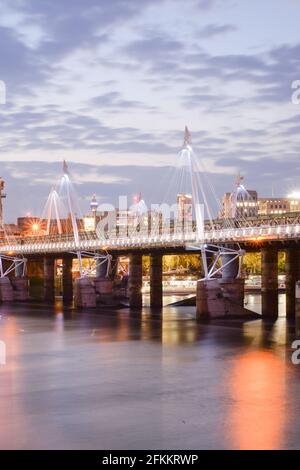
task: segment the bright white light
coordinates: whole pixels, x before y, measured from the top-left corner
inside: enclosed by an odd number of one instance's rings
[[[293,199],[300,199],[300,191],[293,191],[292,193],[288,194],[288,196],[286,197]]]

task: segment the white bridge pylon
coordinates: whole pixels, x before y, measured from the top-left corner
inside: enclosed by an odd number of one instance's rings
[[[63,175],[60,180],[57,188],[52,188],[48,197],[43,213],[42,220],[45,220],[46,224],[46,234],[48,237],[51,233],[51,228],[56,225],[58,234],[62,236],[63,232],[62,220],[70,219],[71,223],[71,229],[75,244],[75,246],[79,249],[74,252],[70,251],[70,253],[75,254],[77,257],[79,264],[80,277],[86,277],[93,271],[103,263],[107,263],[106,277],[108,277],[111,269],[111,256],[107,252],[101,253],[83,251],[80,247],[80,233],[77,219],[80,212],[77,196],[72,184],[68,167],[67,162],[63,161]],[[83,257],[89,260],[86,267],[83,266]]]
[[[229,264],[235,262],[239,257],[240,265],[243,252],[234,240],[238,240],[235,234],[226,235],[226,229],[215,229],[210,205],[212,200],[208,197],[204,187],[204,179],[207,178],[206,171],[202,169],[191,145],[191,134],[186,126],[184,134],[184,143],[180,152],[178,162],[183,162],[187,170],[187,182],[192,194],[192,203],[196,226],[196,231],[194,231],[194,224],[190,224],[187,232],[176,233],[176,223],[173,234],[169,223],[169,232],[163,233],[161,223],[160,212],[156,213],[154,228],[156,233],[141,230],[137,232],[135,224],[131,224],[134,229],[132,235],[128,226],[128,232],[107,237],[107,231],[102,241],[97,231],[97,239],[95,233],[82,235],[81,227],[79,226],[80,212],[78,201],[71,180],[67,164],[64,161],[63,170],[63,175],[57,188],[51,190],[45,208],[43,217],[45,237],[37,236],[35,240],[17,240],[8,241],[1,252],[25,255],[32,252],[39,253],[46,253],[50,250],[62,253],[66,252],[75,253],[78,259],[81,278],[87,276],[92,270],[92,263],[107,263],[108,269],[111,265],[111,257],[106,251],[113,248],[128,247],[127,252],[132,248],[149,248],[153,243],[153,248],[179,244],[189,250],[201,251],[204,279],[210,279],[220,275]],[[5,276],[15,268],[20,269],[20,263],[25,263],[25,259],[21,257],[7,256],[6,261],[9,259],[12,264],[10,268],[6,268],[7,262],[0,265],[0,276]],[[88,267],[84,267],[82,257],[91,259]],[[56,223],[57,228],[52,241],[50,232]],[[234,221],[229,219],[223,222],[231,227]],[[209,188],[218,203],[213,187],[209,184]],[[253,236],[255,230],[250,228],[249,236]],[[243,233],[246,228],[236,228]],[[210,230],[205,229],[205,224],[210,226]],[[67,223],[71,226],[66,230]],[[226,246],[226,239],[230,245]],[[178,223],[178,228],[183,226]]]
[[[54,188],[53,188],[50,193],[47,200],[44,211],[46,220],[47,221],[46,230],[46,235],[50,235],[51,224],[52,220],[55,220],[57,225],[58,233],[62,235],[62,229],[60,212],[59,205],[60,205],[59,196],[56,189]],[[42,219],[44,218],[42,215]]]
[[[191,135],[187,126],[185,126],[183,147],[179,154],[187,162],[190,174],[192,197],[192,203],[195,216],[197,240],[200,242],[185,249],[189,250],[201,250],[201,258],[204,276],[201,280],[206,280],[214,278],[221,275],[224,269],[238,260],[239,263],[238,278],[241,274],[242,260],[245,253],[238,245],[237,249],[224,246],[208,245],[205,243],[201,243],[204,239],[205,215],[205,210],[210,223],[213,227],[213,221],[212,212],[208,201],[208,197],[205,191],[204,185],[200,176],[203,171],[200,167],[191,144]],[[220,208],[220,203],[211,185],[211,190]],[[201,200],[199,194],[201,194]]]

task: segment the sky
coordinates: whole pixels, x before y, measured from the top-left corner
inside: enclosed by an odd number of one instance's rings
[[[95,192],[99,201],[116,204],[117,196],[141,192],[147,204],[161,202],[165,196],[168,177],[175,166],[182,143],[185,124],[190,129],[194,151],[205,167],[209,179],[219,197],[233,188],[235,176],[240,170],[248,189],[256,189],[261,196],[283,196],[299,188],[300,106],[292,102],[292,83],[300,78],[300,1],[294,0],[86,0],[0,0],[0,81],[0,175],[6,180],[5,220],[9,222],[29,212],[39,216],[51,188],[61,176],[63,159],[67,160],[83,212],[88,212],[90,199]]]

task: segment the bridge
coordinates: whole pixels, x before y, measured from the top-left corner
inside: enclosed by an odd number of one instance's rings
[[[28,262],[40,259],[44,262],[45,299],[52,302],[54,298],[54,261],[58,258],[63,259],[64,300],[71,300],[73,296],[73,286],[71,269],[73,257],[78,257],[80,269],[80,278],[77,282],[77,291],[76,300],[79,307],[95,306],[94,286],[99,294],[112,293],[112,261],[125,254],[130,256],[129,303],[133,309],[142,306],[142,255],[150,254],[151,307],[162,307],[162,255],[172,253],[192,252],[201,254],[203,273],[199,281],[199,298],[205,298],[206,304],[199,307],[201,316],[204,310],[205,316],[213,314],[207,304],[207,298],[212,290],[216,298],[225,292],[222,310],[228,296],[242,308],[243,290],[243,283],[240,277],[242,257],[246,251],[262,251],[262,316],[276,318],[278,311],[278,250],[286,250],[287,292],[287,316],[291,318],[295,317],[295,284],[300,278],[300,252],[298,243],[300,236],[300,213],[280,214],[269,216],[245,217],[237,216],[237,201],[242,200],[245,190],[240,181],[232,194],[233,209],[232,218],[213,219],[203,182],[198,179],[203,171],[199,170],[190,140],[190,133],[186,127],[184,138],[184,144],[179,156],[185,162],[189,174],[195,220],[178,221],[177,219],[162,220],[154,226],[144,226],[138,217],[135,227],[128,227],[120,232],[116,229],[85,231],[78,225],[76,200],[67,165],[64,161],[63,174],[60,185],[64,192],[69,223],[67,229],[62,227],[62,217],[60,209],[63,197],[56,189],[52,189],[48,198],[43,217],[45,230],[35,236],[13,236],[6,233],[0,241],[0,300],[12,299],[15,291],[20,299],[26,296],[28,274],[27,267]],[[86,257],[91,258],[97,267],[97,276],[92,287],[89,279],[90,271],[83,268],[82,260]],[[55,224],[56,230],[51,233],[51,229]],[[216,302],[211,304],[216,308]],[[204,214],[209,215],[205,220]],[[229,308],[234,309],[232,303]]]
[[[223,223],[218,220],[213,222],[213,227],[208,227],[204,230],[203,237],[199,239],[195,229],[182,233],[175,231],[167,235],[154,235],[146,231],[130,236],[99,238],[96,231],[79,232],[79,239],[75,241],[73,233],[22,238],[2,239],[0,243],[0,254],[6,254],[23,255],[45,253],[62,253],[66,251],[105,251],[109,250],[127,252],[132,249],[162,249],[175,248],[188,250],[204,244],[227,244],[237,243],[249,246],[258,242],[276,242],[297,241],[300,237],[300,214],[296,213],[288,216],[265,217],[263,216],[247,220],[247,226],[229,227],[220,227]]]

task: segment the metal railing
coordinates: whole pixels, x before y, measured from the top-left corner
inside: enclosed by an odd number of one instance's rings
[[[201,239],[198,238],[193,226],[190,230],[182,233],[175,231],[168,233],[153,234],[143,231],[126,236],[113,236],[101,239],[98,238],[96,232],[82,232],[80,238],[79,243],[76,243],[72,234],[57,235],[55,236],[8,240],[4,241],[0,244],[0,253],[8,253],[24,255],[31,253],[41,253],[62,252],[80,250],[82,251],[111,249],[116,250],[125,250],[131,248],[172,247],[185,247],[192,244],[215,243],[222,243],[239,242],[263,239],[275,240],[296,239],[300,238],[300,223],[298,224],[274,225],[266,226],[266,225],[235,228],[226,228],[205,230]]]

